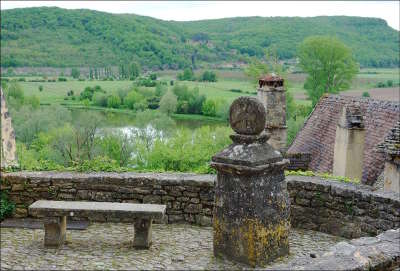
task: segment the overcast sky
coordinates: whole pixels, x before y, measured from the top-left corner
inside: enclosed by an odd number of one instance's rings
[[[333,1],[328,2],[306,1],[288,1],[264,2],[256,1],[252,2],[238,1],[233,2],[225,1],[216,2],[206,1],[199,1],[195,2],[185,1],[165,1],[163,2],[157,1],[150,2],[140,1],[133,2],[125,1],[49,1],[1,1],[1,9],[7,9],[24,7],[43,6],[54,6],[71,9],[85,8],[113,13],[131,13],[149,16],[161,19],[168,20],[184,21],[191,20],[211,19],[242,16],[299,16],[304,17],[326,15],[340,15],[383,18],[393,28],[399,30],[400,26],[399,17],[400,6],[399,1]]]

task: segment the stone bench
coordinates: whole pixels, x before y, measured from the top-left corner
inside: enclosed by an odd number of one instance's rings
[[[66,234],[66,217],[78,215],[84,217],[91,213],[96,213],[110,217],[117,217],[131,219],[134,221],[134,234],[133,247],[140,248],[149,248],[152,241],[152,225],[153,219],[162,219],[165,213],[166,205],[146,204],[120,203],[110,202],[90,202],[68,201],[55,201],[39,200],[29,206],[29,212],[31,215],[44,217],[44,227],[45,231],[44,242],[45,247],[58,247],[62,245],[65,240]]]

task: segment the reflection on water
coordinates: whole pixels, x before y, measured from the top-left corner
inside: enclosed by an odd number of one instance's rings
[[[184,128],[194,130],[203,126],[209,126],[213,129],[220,127],[224,127],[228,126],[227,122],[223,122],[206,120],[187,120],[173,119],[174,127],[155,127],[150,124],[144,124],[137,120],[136,116],[132,114],[109,112],[92,110],[76,109],[71,110],[72,119],[76,120],[80,118],[83,114],[87,114],[88,110],[93,115],[101,119],[101,130],[105,132],[120,132],[124,135],[130,136],[145,132],[147,136],[151,136],[153,138],[163,138],[167,133],[167,129],[171,128],[175,129]]]

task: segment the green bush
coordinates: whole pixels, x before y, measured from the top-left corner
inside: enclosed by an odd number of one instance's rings
[[[43,90],[43,86],[41,85],[40,84],[38,88],[41,93]]]
[[[79,78],[80,74],[80,71],[76,68],[72,68],[71,71],[71,76],[75,79]]]
[[[63,77],[59,77],[58,80],[60,82],[66,82],[67,80],[67,78]]]
[[[95,93],[93,97],[93,104],[97,106],[106,107],[107,107],[108,102],[107,99],[107,95],[103,93]]]
[[[40,101],[38,97],[34,95],[30,96],[29,96],[25,98],[24,103],[28,105],[33,106],[31,107],[35,109],[39,108],[40,104]]]
[[[15,207],[14,203],[10,202],[7,195],[5,191],[1,191],[0,197],[0,221],[9,216],[11,216],[14,211]]]
[[[202,113],[206,116],[212,116],[212,117],[216,116],[216,105],[215,101],[208,99],[203,104],[202,109]]]
[[[24,92],[19,84],[15,82],[11,82],[8,86],[8,87],[5,91],[6,98],[7,97],[11,97],[22,103],[23,103],[24,99]]]
[[[110,96],[107,99],[107,107],[110,108],[119,108],[121,104],[121,100],[119,96],[114,94]]]
[[[124,103],[124,105],[133,110],[137,110],[142,109],[142,108],[145,103],[145,98],[139,93],[135,90],[133,90],[129,92],[125,98]],[[145,106],[146,108],[146,105]]]
[[[185,69],[184,69],[183,73],[179,73],[177,76],[177,79],[181,81],[193,81],[195,78],[194,74],[192,70],[193,69],[187,68]]]
[[[204,71],[201,77],[201,81],[212,82],[217,82],[217,80],[216,73],[212,71]]]
[[[362,94],[362,97],[370,97],[370,93],[368,91],[364,91]]]

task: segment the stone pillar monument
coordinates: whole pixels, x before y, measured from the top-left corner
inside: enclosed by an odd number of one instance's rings
[[[287,131],[286,120],[286,96],[284,86],[284,80],[274,74],[270,74],[259,80],[258,97],[264,106],[265,107],[267,116],[265,125],[265,129],[270,136],[268,143],[274,148],[278,150],[284,150],[286,146]]]
[[[15,133],[12,127],[11,118],[9,112],[7,108],[4,94],[2,89],[0,88],[0,110],[1,115],[0,119],[1,137],[0,135],[1,140],[0,149],[1,157],[0,155],[1,160],[1,164],[0,169],[3,169],[11,167],[17,167],[18,165],[16,152]]]
[[[384,169],[384,191],[389,191],[393,192],[400,193],[400,120],[398,120],[395,127],[391,131],[385,139],[383,143],[377,146],[379,149],[386,154],[386,159]]]
[[[339,176],[343,176],[361,180],[362,176],[363,158],[364,150],[365,132],[362,113],[359,106],[355,103],[344,107],[341,116],[337,125],[334,149],[333,174]]]
[[[213,241],[214,255],[245,263],[254,266],[262,266],[277,258],[289,254],[288,238],[290,226],[289,218],[290,208],[290,203],[285,180],[284,169],[289,161],[282,158],[281,154],[270,146],[267,142],[268,136],[264,129],[266,121],[266,115],[264,106],[258,99],[249,97],[240,97],[232,103],[230,110],[230,124],[236,134],[230,136],[233,142],[230,146],[213,156],[211,164],[218,172],[215,190],[215,202],[213,218]]]

